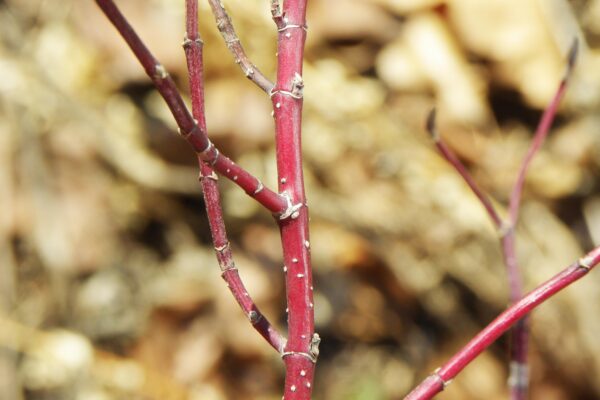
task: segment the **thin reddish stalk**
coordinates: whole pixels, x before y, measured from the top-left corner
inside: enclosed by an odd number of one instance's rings
[[[454,168],[463,179],[484,207],[488,215],[495,225],[496,229],[500,230],[503,224],[501,219],[492,203],[488,197],[479,187],[465,167],[443,141],[437,129],[436,122],[436,110],[432,109],[427,118],[426,126],[428,131],[433,139],[436,146],[442,155]]]
[[[405,400],[425,400],[430,399],[443,390],[451,381],[461,371],[489,346],[516,323],[542,303],[585,275],[600,262],[600,246],[589,253],[546,282],[539,286],[502,313],[476,336],[444,365],[438,369],[405,397]]]
[[[510,363],[508,384],[511,397],[512,400],[524,400],[527,396],[529,385],[528,356],[529,326],[528,317],[524,317],[521,321],[518,322],[511,332],[510,343]],[[515,235],[514,225],[510,225],[503,233],[501,240],[502,252],[507,271],[510,301],[512,305],[519,300],[523,295],[523,284],[516,256]]]
[[[533,140],[523,160],[510,196],[509,205],[509,217],[508,227],[502,239],[502,246],[509,279],[511,302],[515,302],[522,296],[523,286],[516,257],[515,238],[515,228],[518,221],[523,188],[528,170],[533,158],[539,150],[548,134],[553,122],[561,100],[564,96],[577,56],[578,42],[575,38],[569,52],[566,72],[560,83],[552,100],[544,112],[536,130]],[[529,387],[528,354],[529,331],[528,318],[524,318],[513,329],[511,341],[511,359],[509,379],[509,387],[512,400],[526,400]]]
[[[501,235],[501,246],[508,277],[511,303],[515,302],[523,296],[523,285],[516,256],[515,237],[515,228],[518,217],[521,196],[525,179],[530,163],[542,144],[550,129],[560,102],[566,90],[568,79],[572,72],[577,53],[577,41],[574,41],[569,53],[567,71],[561,82],[553,99],[544,112],[535,134],[534,139],[521,165],[518,176],[510,197],[509,210],[509,219],[508,223],[503,223],[488,197],[482,191],[464,166],[442,140],[437,130],[435,120],[435,109],[431,111],[427,119],[427,129],[434,140],[437,148],[443,156],[455,169],[465,181],[482,204]],[[529,333],[528,324],[528,318],[525,318],[517,324],[512,333],[510,353],[511,357],[509,383],[512,400],[524,400],[527,396],[529,381],[529,375],[527,362]]]
[[[273,15],[280,15],[281,19],[274,19],[278,27],[278,66],[276,86],[271,93],[275,117],[277,163],[279,182],[279,192],[288,195],[295,208],[292,218],[279,222],[286,272],[286,287],[288,310],[288,340],[284,354],[286,369],[284,400],[307,400],[311,398],[314,370],[318,353],[319,336],[314,331],[312,276],[308,222],[308,210],[306,202],[302,166],[301,149],[302,90],[303,86],[302,69],[306,31],[306,0],[286,0],[282,9],[274,10]]]
[[[231,20],[220,0],[208,0],[209,3],[216,20],[217,26],[229,50],[232,54],[236,63],[240,66],[245,76],[253,82],[266,93],[270,93],[274,85],[250,60],[246,54],[236,33]]]
[[[200,178],[213,242],[219,266],[222,272],[222,276],[234,297],[254,327],[276,351],[282,352],[285,340],[260,311],[248,293],[240,277],[234,262],[224,222],[216,175],[211,167],[198,158],[200,170]],[[193,115],[201,129],[206,130],[206,124],[204,110],[204,92],[203,61],[202,57],[203,45],[198,32],[198,0],[186,0],[186,36],[184,42],[184,47],[188,68]]]
[[[182,135],[190,144],[199,157],[210,165],[218,172],[238,185],[251,197],[275,214],[287,216],[290,205],[288,199],[265,187],[262,182],[228,158],[220,153],[208,138],[205,130],[198,125],[188,110],[176,87],[174,82],[165,69],[154,57],[130,25],[112,0],[95,0],[99,6],[127,43],[164,99],[175,119]]]
[[[554,97],[549,105],[545,110],[538,126],[531,145],[522,163],[510,197],[509,214],[511,222],[514,226],[517,222],[524,183],[527,171],[533,158],[543,143],[552,125],[561,100],[566,92],[568,81],[572,73],[578,53],[578,41],[575,39],[570,49],[568,57],[567,69],[565,74],[559,85]]]
[[[489,198],[479,187],[466,168],[442,140],[437,129],[435,119],[436,114],[434,109],[430,113],[427,119],[427,129],[434,140],[436,146],[442,155],[454,168],[467,184],[482,204],[500,235],[501,246],[508,277],[510,302],[514,303],[523,296],[523,287],[516,257],[515,238],[515,232],[512,224],[503,222]],[[510,371],[509,384],[512,400],[522,400],[528,389],[527,357],[528,347],[528,325],[526,317],[514,328],[510,341]]]

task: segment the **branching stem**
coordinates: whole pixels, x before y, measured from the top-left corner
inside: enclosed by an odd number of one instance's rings
[[[523,286],[516,257],[515,238],[515,230],[518,220],[523,189],[527,173],[532,160],[539,150],[548,134],[556,115],[560,102],[564,96],[576,61],[578,46],[578,42],[575,38],[569,52],[566,72],[558,87],[552,100],[544,112],[536,130],[533,140],[523,160],[510,196],[509,205],[508,228],[505,235],[501,238],[504,257],[508,272],[511,298],[511,302],[515,302],[522,296]],[[509,387],[512,400],[526,400],[529,386],[528,356],[529,326],[528,318],[526,316],[515,326],[511,340],[511,361],[509,379]]]
[[[509,214],[510,220],[513,225],[517,224],[521,198],[525,179],[529,167],[533,158],[540,148],[548,134],[553,122],[560,103],[566,91],[570,77],[573,71],[578,52],[578,41],[575,39],[570,49],[567,62],[567,67],[566,72],[551,102],[545,110],[535,132],[534,138],[522,163],[510,197]]]
[[[222,277],[236,300],[253,326],[265,339],[271,346],[281,353],[285,344],[285,340],[260,311],[250,296],[241,279],[234,262],[224,222],[219,192],[217,184],[217,177],[212,168],[199,158],[200,178],[213,242],[219,266],[222,272]],[[199,126],[206,131],[206,126],[204,108],[204,90],[202,42],[198,32],[198,0],[186,0],[186,37],[184,41],[184,47],[187,63],[192,102],[192,112]]]
[[[164,68],[154,57],[136,33],[112,0],[95,0],[99,6],[127,43],[164,99],[175,119],[182,135],[190,144],[199,157],[211,166],[218,172],[242,188],[247,194],[272,212],[278,215],[283,214],[289,207],[288,201],[281,195],[264,186],[261,181],[227,157],[221,154],[208,138],[205,129],[198,125],[188,110],[172,79]]]
[[[560,102],[566,90],[568,81],[573,70],[577,54],[578,43],[575,39],[569,52],[567,70],[551,102],[544,112],[531,145],[522,163],[510,197],[508,221],[503,222],[489,198],[479,187],[466,168],[447,146],[443,141],[437,129],[435,119],[436,115],[435,108],[431,111],[427,119],[426,127],[441,154],[454,168],[464,180],[481,203],[500,234],[501,246],[509,284],[511,304],[516,302],[523,296],[523,284],[516,257],[515,236],[515,228],[518,218],[521,197],[526,176],[529,166],[533,158],[538,151],[547,135],[554,119]],[[509,384],[512,400],[526,400],[529,383],[528,361],[528,346],[529,336],[528,319],[526,316],[517,323],[513,331],[510,354],[511,358]]]
[[[425,400],[430,399],[443,390],[451,381],[461,371],[511,327],[542,303],[585,275],[600,262],[600,246],[589,253],[546,282],[539,286],[517,302],[512,305],[485,328],[445,364],[426,379],[410,393],[406,396],[404,400]]]

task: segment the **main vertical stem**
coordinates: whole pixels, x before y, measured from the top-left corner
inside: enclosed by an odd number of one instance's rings
[[[527,396],[529,384],[528,350],[529,334],[529,330],[528,315],[519,320],[511,330],[510,349],[510,367],[508,384],[510,392],[510,398],[513,400],[524,400]],[[523,294],[523,284],[516,256],[515,233],[514,226],[511,222],[511,226],[501,238],[502,251],[508,274],[510,297],[510,303],[514,304],[522,298]]]
[[[279,221],[286,275],[286,286],[288,313],[288,339],[283,356],[286,368],[284,400],[309,400],[311,396],[315,364],[318,353],[318,337],[314,332],[314,323],[311,262],[308,223],[308,210],[306,203],[302,166],[301,143],[302,97],[302,69],[306,31],[306,0],[286,0],[282,9],[284,25],[278,28],[278,67],[276,87],[271,92],[275,118],[277,162],[279,182],[279,192],[287,196],[298,208],[290,217]]]

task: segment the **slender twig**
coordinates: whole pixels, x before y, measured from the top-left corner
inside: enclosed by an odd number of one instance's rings
[[[166,102],[176,121],[182,135],[190,144],[200,158],[211,166],[218,172],[241,187],[246,193],[275,214],[288,217],[291,213],[289,199],[265,187],[260,180],[255,177],[221,153],[208,138],[205,130],[198,125],[188,110],[172,79],[164,68],[154,57],[133,29],[112,0],[95,0],[99,6],[127,43]]]
[[[283,13],[280,2],[279,0],[271,0],[271,14],[274,21],[278,29],[278,30],[284,28],[285,24],[285,22],[283,18]]]
[[[600,246],[589,253],[546,282],[539,286],[517,302],[512,305],[485,328],[445,364],[426,379],[409,394],[405,398],[405,400],[423,400],[430,399],[443,390],[451,381],[460,372],[513,325],[542,303],[585,275],[600,262]]]
[[[515,302],[523,295],[523,285],[516,256],[515,239],[515,229],[518,219],[523,188],[528,169],[534,157],[539,150],[548,134],[554,120],[560,102],[564,95],[576,61],[578,46],[578,42],[575,38],[570,49],[567,61],[567,68],[552,100],[545,110],[539,123],[532,142],[521,164],[509,201],[509,221],[502,240],[502,245],[505,263],[508,270],[511,302]],[[529,335],[528,318],[523,318],[514,328],[511,340],[511,359],[509,379],[509,387],[512,400],[525,400],[529,389],[528,350]]]
[[[284,396],[285,400],[307,400],[311,398],[312,385],[320,338],[314,331],[313,294],[307,209],[302,168],[301,143],[302,98],[303,90],[302,67],[306,34],[306,0],[286,0],[281,10],[277,10],[274,14],[281,16],[282,26],[278,26],[278,60],[277,83],[271,94],[276,128],[276,149],[279,184],[279,192],[288,194],[296,209],[292,218],[279,223],[283,249],[284,263],[287,269],[286,280],[286,289],[288,308],[288,341],[285,349],[284,358],[286,369]]]
[[[200,178],[213,242],[219,266],[222,272],[222,276],[234,297],[254,327],[266,340],[271,346],[281,353],[285,344],[285,340],[260,311],[248,293],[240,277],[234,262],[224,222],[219,192],[217,184],[217,177],[212,168],[199,158]],[[198,32],[198,0],[186,0],[186,36],[184,40],[184,48],[186,56],[192,102],[192,113],[201,128],[206,131],[206,126],[204,110],[203,45]]]
[[[533,158],[541,146],[548,133],[553,122],[559,105],[561,100],[564,95],[568,85],[568,82],[574,68],[578,52],[578,42],[576,38],[570,48],[567,65],[567,69],[551,102],[544,112],[538,126],[532,143],[521,165],[516,182],[511,193],[509,211],[510,219],[513,225],[517,223],[522,192],[527,171]]]
[[[523,285],[516,258],[515,237],[514,227],[511,223],[503,222],[489,198],[479,187],[466,168],[442,140],[437,129],[435,121],[435,109],[430,112],[427,121],[427,129],[434,140],[436,146],[442,155],[455,169],[464,180],[484,207],[495,226],[499,234],[501,245],[502,253],[507,272],[510,302],[514,303],[523,296]],[[527,359],[529,330],[526,316],[523,320],[519,321],[512,333],[510,341],[510,372],[508,381],[512,400],[522,400],[528,391],[528,372]]]
[[[265,92],[269,94],[275,85],[250,61],[241,44],[240,40],[235,31],[231,19],[220,0],[208,0],[213,13],[216,20],[217,26],[229,50],[233,55],[236,63],[240,66],[245,76],[253,82]]]
[[[258,308],[249,294],[239,275],[238,270],[234,262],[223,219],[222,211],[216,176],[209,166],[199,160],[201,172],[200,178],[214,247],[223,278],[232,294],[255,329],[277,352],[282,353],[285,345],[285,339],[268,320]]]
[[[428,117],[426,126],[441,154],[456,170],[465,181],[482,204],[499,232],[504,262],[506,266],[510,292],[510,300],[513,304],[523,296],[523,285],[516,256],[515,239],[515,228],[518,216],[522,191],[527,171],[532,159],[539,149],[548,133],[560,102],[566,90],[568,81],[575,63],[577,52],[577,41],[575,40],[569,52],[567,70],[561,81],[553,99],[545,111],[539,124],[533,141],[521,165],[518,176],[510,197],[508,222],[503,222],[489,199],[483,192],[460,161],[445,144],[440,136],[435,123],[435,109],[431,111]],[[527,396],[529,381],[529,374],[527,361],[529,333],[528,318],[524,318],[518,322],[512,332],[510,353],[511,357],[509,383],[512,400],[524,400]]]
[[[467,184],[472,191],[482,204],[495,226],[498,230],[502,229],[502,220],[489,198],[479,187],[465,167],[461,162],[448,147],[441,138],[436,125],[436,108],[432,109],[427,118],[426,127],[434,141],[435,145],[444,158],[450,163]]]

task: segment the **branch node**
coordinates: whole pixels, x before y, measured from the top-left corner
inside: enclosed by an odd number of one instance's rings
[[[514,230],[514,225],[511,223],[506,221],[502,221],[500,226],[497,229],[497,233],[499,238],[502,239]]]
[[[431,376],[435,379],[436,379],[440,381],[442,385],[442,390],[444,390],[452,383],[452,379],[448,380],[447,381],[443,379],[439,373],[441,369],[442,368],[437,368]]]
[[[254,69],[251,67],[247,67],[249,68],[244,68],[244,73],[247,78],[252,79],[252,77],[254,74]]]
[[[588,255],[583,257],[578,260],[578,266],[588,271],[595,265],[595,261],[593,257]]]
[[[254,197],[255,196],[259,193],[264,189],[264,187],[263,183],[259,180],[258,179],[258,183],[257,187],[253,193]]]
[[[312,338],[311,340],[309,353],[314,357],[315,363],[319,355],[319,346],[321,342],[321,339],[318,333],[314,333]]]
[[[205,148],[199,152],[197,153],[200,157],[201,159],[205,160],[207,155],[211,151],[214,146],[214,145],[209,139],[208,142]],[[189,133],[182,135],[186,138],[197,128],[197,124]],[[181,130],[180,133],[181,135]]]
[[[216,182],[217,180],[218,182],[218,176],[212,169],[209,175],[203,175],[201,171],[199,174],[199,180],[201,180],[205,178],[210,179],[211,179]]]
[[[303,99],[303,81],[300,75],[300,81],[296,81],[296,76],[292,83],[292,88],[290,91],[273,88],[269,93],[271,98],[277,94],[290,96],[295,99]],[[281,107],[276,105],[277,108]],[[300,74],[295,73],[298,75]]]
[[[263,318],[261,314],[254,310],[251,310],[248,314],[249,321],[250,321],[252,325],[255,325]]]
[[[230,246],[230,242],[228,240],[224,245],[220,246],[215,246],[214,248],[218,253],[222,253],[227,250]]]
[[[204,43],[202,39],[198,38],[194,39],[196,40],[192,40],[186,35],[182,44],[182,46],[185,50],[186,49],[190,47],[194,44],[195,44],[199,47],[203,46]]]
[[[212,168],[216,163],[218,159],[219,155],[220,154],[218,149],[217,148],[213,146],[215,154],[214,158],[208,163]]]
[[[321,339],[318,333],[314,333],[312,338],[310,344],[309,352],[284,351],[281,355],[282,359],[288,356],[293,356],[295,355],[304,357],[310,360],[314,364],[316,364],[319,354],[319,346]]]
[[[294,98],[302,98],[303,96],[303,92],[304,84],[302,76],[297,72],[296,72],[292,81],[292,88],[291,93],[295,95],[296,97]]]
[[[221,269],[221,277],[225,279],[225,274],[230,271],[236,271],[238,270],[234,263],[232,263],[228,265]],[[229,283],[228,282],[228,287],[230,287]]]
[[[198,126],[198,122],[195,118],[194,120],[194,126],[191,130],[187,132],[183,132],[181,128],[179,126],[178,129],[178,134],[187,140],[188,138],[194,134],[196,130],[200,130],[200,127]]]
[[[284,220],[288,218],[294,219],[298,218],[300,208],[304,205],[301,203],[293,204],[290,195],[286,192],[281,194],[285,199],[287,203],[287,207],[279,216],[279,220]]]
[[[168,78],[169,75],[167,71],[163,65],[159,63],[156,63],[154,67],[154,73],[153,75],[154,79],[164,79]]]
[[[302,29],[306,32],[308,31],[308,27],[306,24],[302,25],[294,24],[289,24],[284,18],[285,25],[278,27],[278,32],[282,32],[289,29],[296,29],[294,28]]]

